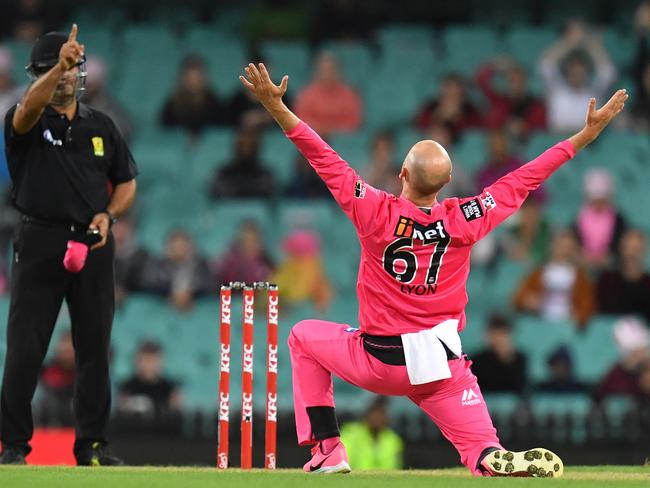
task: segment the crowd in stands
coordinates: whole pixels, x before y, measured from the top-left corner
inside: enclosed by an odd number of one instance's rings
[[[571,350],[562,345],[548,357],[549,380],[536,386],[527,383],[526,358],[513,344],[511,319],[495,315],[487,327],[485,350],[471,357],[484,392],[591,392],[598,399],[624,393],[650,402],[650,339],[647,325],[650,321],[650,277],[646,262],[648,254],[646,233],[630,224],[617,204],[613,175],[606,169],[594,169],[585,174],[582,205],[570,226],[558,228],[543,213],[548,197],[543,188],[533,193],[499,236],[485,240],[472,256],[476,264],[488,266],[503,258],[529,265],[530,271],[515,288],[510,306],[518,313],[539,316],[551,322],[572,323],[584,331],[595,314],[640,317],[623,319],[612,332],[622,359],[594,389],[573,378]],[[543,85],[540,93],[530,87],[533,74],[509,56],[498,57],[482,65],[471,75],[444,73],[437,89],[413,112],[407,124],[423,138],[433,138],[451,151],[468,131],[483,130],[489,135],[484,164],[471,178],[463,171],[462,160],[454,169],[454,177],[443,196],[474,194],[526,161],[523,149],[532,134],[545,130],[563,136],[582,127],[589,98],[604,101],[619,79],[628,74],[634,81],[629,107],[616,130],[634,129],[642,138],[650,135],[650,2],[642,1],[634,18],[635,49],[632,66],[614,66],[598,29],[580,21],[571,21],[538,61],[536,71]],[[139,245],[137,238],[137,215],[119,220],[113,229],[116,245],[116,291],[119,304],[135,292],[160,296],[179,311],[190,310],[195,299],[215,292],[219,283],[231,281],[275,281],[280,285],[283,307],[306,303],[325,313],[338,292],[324,271],[320,237],[310,229],[291,230],[282,241],[280,263],[266,246],[258,221],[244,220],[226,250],[221,255],[203,255],[190,232],[180,226],[169,234],[160,256]],[[225,98],[215,88],[219,80],[210,78],[206,59],[192,54],[180,63],[176,83],[150,124],[183,131],[196,143],[210,127],[227,127],[237,132],[228,161],[216,161],[208,191],[213,200],[260,198],[330,199],[329,192],[301,156],[296,154],[292,176],[283,186],[273,174],[273,161],[263,161],[260,152],[262,137],[274,122],[245,89]],[[367,119],[362,94],[348,79],[337,56],[326,50],[315,56],[311,81],[287,100],[293,110],[327,139],[364,129]],[[183,404],[179,386],[162,376],[162,352],[159,345],[147,341],[137,351],[134,376],[119,387],[118,409],[142,413],[164,409],[179,410]],[[394,131],[385,128],[373,133],[361,173],[369,184],[398,196],[402,188],[397,175],[401,160]],[[108,61],[89,54],[86,90],[83,101],[108,113],[129,140],[139,134],[127,110],[112,97],[108,81]],[[61,337],[55,358],[42,372],[43,405],[71,399],[74,359],[69,335]],[[62,24],[40,0],[20,0],[11,15],[11,38],[28,42]],[[326,37],[370,39],[372,27],[353,15],[356,2],[332,2],[336,5],[322,11],[322,26],[336,26],[336,30],[312,31],[316,44]],[[0,113],[16,103],[26,87],[22,80],[13,79],[14,65],[25,60],[13,59],[10,50],[0,45]],[[5,208],[0,213],[0,251],[8,250],[14,216]],[[270,29],[279,11],[257,12],[262,31]],[[0,292],[6,293],[7,263],[0,263]],[[368,413],[368,424],[381,424],[381,411]],[[365,438],[369,433],[360,427],[347,433]],[[390,448],[399,451],[401,445],[387,434]],[[2,164],[0,179],[7,186],[8,177]],[[282,36],[281,27],[272,34]]]

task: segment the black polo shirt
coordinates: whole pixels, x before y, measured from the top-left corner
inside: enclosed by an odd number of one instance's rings
[[[112,120],[105,114],[82,103],[78,103],[77,113],[71,121],[48,105],[39,120],[28,133],[19,136],[13,129],[13,118],[17,105],[11,108],[5,116],[5,148],[8,167],[13,186],[12,199],[16,208],[24,214],[41,219],[69,223],[88,224],[96,214],[105,210],[109,202],[111,187],[131,180],[137,176],[137,167],[125,142]]]

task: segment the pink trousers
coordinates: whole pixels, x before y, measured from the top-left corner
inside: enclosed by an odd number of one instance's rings
[[[381,395],[406,396],[426,413],[458,451],[462,463],[476,475],[482,474],[476,468],[478,459],[483,450],[489,447],[501,447],[476,379],[470,368],[472,362],[464,358],[449,361],[452,378],[421,385],[410,384],[405,366],[387,365],[366,352],[363,346],[361,333],[349,325],[318,320],[304,320],[294,326],[288,340],[292,364],[293,389],[296,425],[299,445],[314,444],[314,440],[306,408],[316,406],[334,406],[332,374],[351,384]]]

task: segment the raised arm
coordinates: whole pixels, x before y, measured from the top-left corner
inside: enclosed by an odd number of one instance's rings
[[[40,118],[46,106],[50,103],[59,82],[66,72],[77,64],[84,52],[84,46],[79,44],[76,39],[78,30],[77,25],[73,24],[68,40],[61,48],[58,63],[46,73],[41,76],[30,86],[14,114],[12,123],[13,129],[18,135],[28,133]]]
[[[622,89],[616,92],[602,108],[596,110],[596,100],[592,98],[589,104],[584,128],[570,138],[555,145],[530,162],[504,176],[492,185],[484,189],[483,193],[475,197],[460,200],[458,207],[452,217],[462,230],[466,243],[470,244],[482,238],[504,220],[518,210],[531,191],[536,189],[561,166],[586,146],[595,140],[610,122],[621,112],[628,97],[626,90]]]
[[[366,184],[356,172],[324,141],[307,124],[303,122],[283,104],[282,97],[287,89],[288,77],[284,76],[279,86],[271,81],[265,65],[261,63],[257,66],[250,64],[245,68],[246,76],[239,76],[243,85],[250,90],[276,121],[287,136],[308,161],[324,182],[341,208],[350,218],[361,236],[368,235],[380,225],[377,218],[379,206],[385,203],[388,195]]]

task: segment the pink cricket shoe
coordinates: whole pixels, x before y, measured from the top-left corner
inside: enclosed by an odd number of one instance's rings
[[[311,460],[304,465],[303,470],[308,473],[349,473],[351,470],[348,460],[346,450],[343,444],[340,441],[333,450],[329,454],[325,455],[321,450],[321,444],[319,443],[311,449],[312,456]]]

